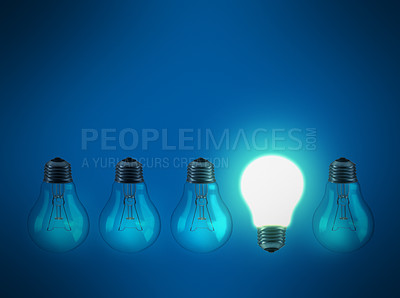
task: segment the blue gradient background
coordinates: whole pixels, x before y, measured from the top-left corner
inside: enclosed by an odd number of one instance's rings
[[[1,297],[355,297],[398,296],[399,198],[398,193],[400,63],[399,4],[394,1],[196,1],[8,1],[0,3],[1,43],[0,121],[1,125],[0,216]],[[132,255],[117,253],[104,243],[98,232],[98,217],[110,194],[114,173],[112,168],[81,168],[84,157],[124,157],[128,155],[136,157],[229,156],[229,168],[216,170],[221,193],[233,216],[234,228],[231,240],[221,249],[209,255],[193,254],[182,249],[174,241],[169,229],[169,219],[182,193],[185,176],[185,168],[145,169],[145,177],[151,197],[162,217],[162,229],[158,241],[144,252]],[[318,128],[318,150],[278,152],[291,158],[301,167],[306,179],[305,193],[295,212],[287,234],[287,246],[271,256],[256,245],[256,231],[239,189],[240,173],[250,160],[265,153],[240,147],[236,150],[204,151],[161,151],[159,142],[151,145],[148,150],[125,151],[121,149],[102,151],[99,141],[89,145],[87,151],[81,150],[81,129],[166,128],[175,133],[180,128],[211,128],[216,134],[225,128],[251,130],[258,128]],[[374,212],[376,223],[375,235],[367,246],[355,253],[347,255],[334,254],[321,247],[312,235],[311,218],[323,195],[330,162],[343,155],[357,163],[360,183],[367,202]],[[58,155],[70,161],[79,195],[91,218],[91,231],[85,243],[74,251],[61,255],[46,253],[32,243],[27,233],[26,218],[39,193],[44,163]]]

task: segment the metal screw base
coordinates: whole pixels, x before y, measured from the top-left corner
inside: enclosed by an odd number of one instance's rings
[[[116,169],[115,181],[119,183],[127,183],[131,184],[140,183],[144,182],[142,164],[136,160],[132,158],[129,157],[124,159],[117,164]]]
[[[57,184],[70,183],[74,180],[72,180],[71,169],[71,165],[66,161],[61,158],[57,157],[47,162],[44,168],[44,177],[43,181],[47,183],[55,183]]]
[[[329,171],[329,182],[336,183],[354,183],[358,181],[357,179],[356,172],[356,166],[354,163],[347,159],[342,157],[336,160],[330,164]]]
[[[263,249],[268,252],[272,253],[278,250],[284,246],[285,244],[286,227],[280,226],[265,226],[257,228],[258,236],[258,245]]]
[[[214,165],[210,162],[207,160],[203,158],[199,158],[189,163],[187,170],[187,181],[191,183],[202,184],[215,183]]]

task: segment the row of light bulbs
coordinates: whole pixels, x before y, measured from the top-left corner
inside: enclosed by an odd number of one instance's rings
[[[258,232],[258,245],[267,252],[275,252],[285,245],[286,229],[289,225],[293,211],[303,194],[304,180],[301,171],[292,161],[279,156],[267,155],[254,160],[245,168],[241,180],[242,194],[252,212],[253,220]],[[176,241],[184,248],[194,252],[204,253],[214,251],[222,246],[229,240],[232,230],[232,219],[229,211],[221,198],[214,174],[214,164],[202,158],[193,161],[188,165],[186,181],[182,198],[171,217],[171,231]],[[150,199],[143,177],[142,165],[135,159],[127,158],[117,163],[115,180],[110,198],[100,215],[99,226],[102,238],[114,249],[124,252],[138,252],[152,245],[157,239],[160,232],[160,218],[156,208]],[[72,178],[70,164],[61,158],[55,158],[45,164],[44,177],[39,198],[30,213],[28,220],[29,233],[33,241],[42,249],[54,252],[65,252],[75,248],[85,241],[89,231],[89,220],[86,210],[78,198]],[[324,197],[313,218],[313,227],[315,236],[324,247],[337,252],[348,252],[356,250],[366,244],[373,234],[374,224],[372,213],[362,197],[356,174],[355,164],[343,157],[334,161],[329,167],[329,178]]]

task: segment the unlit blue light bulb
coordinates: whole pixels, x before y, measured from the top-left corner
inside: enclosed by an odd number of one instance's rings
[[[320,243],[329,250],[337,252],[352,252],[364,246],[371,239],[374,229],[374,219],[371,211],[363,198],[356,174],[356,165],[346,158],[340,158],[331,163],[329,170],[329,178],[326,187],[325,194],[319,206],[314,213],[313,222],[313,228],[315,236]]]
[[[115,180],[110,197],[100,216],[99,223],[99,227],[101,235],[107,244],[116,250],[123,252],[138,252],[150,246],[157,240],[161,228],[159,215],[156,208],[151,201],[143,177],[142,165],[134,159],[130,158],[126,158],[117,164]]]
[[[78,198],[71,174],[71,167],[69,163],[60,158],[56,158],[46,163],[45,167],[44,180],[42,184],[39,197],[31,211],[28,218],[28,231],[33,241],[42,249],[53,252],[65,252],[73,249],[81,244],[87,237],[89,230],[89,220],[85,209]]]
[[[187,181],[184,187],[183,195],[171,218],[171,231],[176,241],[184,248],[193,252],[205,253],[213,251],[221,247],[229,240],[232,230],[232,221],[230,213],[228,209],[222,200],[215,178],[214,171],[214,165],[210,162],[202,158],[199,158],[189,164],[187,172]]]

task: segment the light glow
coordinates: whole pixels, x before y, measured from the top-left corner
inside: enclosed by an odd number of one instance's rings
[[[270,155],[258,158],[249,164],[243,172],[241,180],[241,191],[253,215],[253,221],[256,227],[275,225],[283,226],[287,227],[290,223],[292,214],[296,206],[302,195],[304,187],[304,181],[303,176],[300,170],[294,163],[287,159],[279,156]]]

